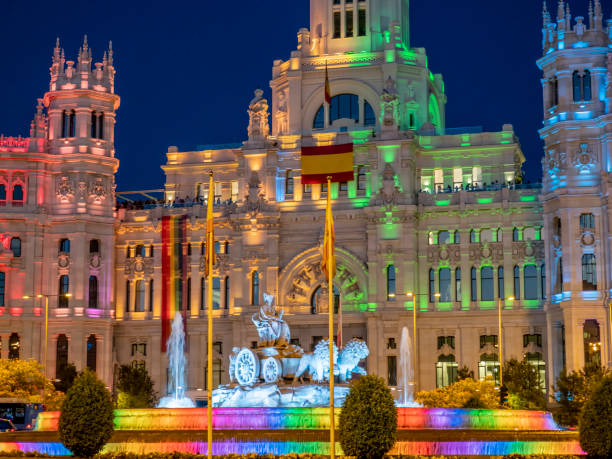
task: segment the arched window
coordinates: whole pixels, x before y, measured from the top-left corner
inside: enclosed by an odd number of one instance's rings
[[[257,271],[253,271],[251,278],[251,304],[255,306],[259,306],[259,298],[260,294],[259,289],[259,274]]]
[[[430,269],[429,272],[429,302],[431,303],[435,302],[435,273],[434,269]]]
[[[230,303],[230,277],[226,276],[224,280],[225,289],[224,300],[224,309],[229,309]]]
[[[558,93],[558,80],[556,76],[554,76],[550,81],[550,102],[551,106],[555,106],[558,105],[559,98]]]
[[[497,354],[481,354],[478,368],[479,370],[479,376],[478,374],[480,380],[492,379],[496,385],[499,385],[499,362]]]
[[[352,119],[356,124],[360,124],[360,117],[359,96],[354,94],[339,94],[331,98],[331,103],[329,107],[329,118],[328,122],[330,126],[337,120],[342,119]],[[366,126],[374,126],[376,123],[376,115],[371,105],[364,98],[363,102],[364,106],[364,117],[363,124]],[[313,129],[322,129],[325,127],[324,112],[325,114],[324,105],[321,105],[316,114],[313,121]]]
[[[461,242],[461,234],[460,230],[456,230],[455,232],[454,230],[454,244],[460,244]]]
[[[591,213],[584,213],[580,215],[580,228],[584,230],[585,229],[594,229],[595,227],[595,219],[593,214]]]
[[[546,299],[546,275],[545,264],[541,264],[540,274],[541,290],[541,294],[543,299]]]
[[[536,232],[535,228],[531,227],[528,227],[523,229],[523,241],[532,241],[536,240]]]
[[[583,291],[592,291],[597,290],[596,263],[596,259],[594,254],[583,254],[582,259],[582,287]]]
[[[73,138],[74,136],[75,138],[75,119],[76,117],[75,110],[71,110],[70,112],[69,119],[69,137]]]
[[[0,184],[0,201],[6,201],[7,199],[7,192],[6,185],[4,184]]]
[[[22,249],[21,239],[18,237],[14,237],[13,239],[12,237],[10,244],[10,248],[13,254],[13,257],[21,257],[21,247]]]
[[[386,272],[387,281],[386,279],[387,289],[387,301],[395,301],[396,293],[396,270],[394,265],[388,265]]]
[[[481,297],[482,301],[494,301],[494,289],[493,272],[493,268],[489,266],[486,266],[481,269]]]
[[[473,243],[477,243],[478,241],[478,232],[475,230],[471,230],[470,233],[470,242]]]
[[[553,235],[557,237],[557,238],[561,238],[562,226],[561,221],[558,217],[554,217],[553,222]]]
[[[59,243],[59,252],[62,253],[70,253],[70,240],[68,239],[61,239]]]
[[[91,118],[91,138],[96,138],[97,136],[97,113],[96,111],[92,111]]]
[[[145,285],[143,280],[136,280],[136,300],[134,303],[134,311],[139,312],[144,312],[145,290]]]
[[[524,299],[529,300],[533,300],[538,298],[538,288],[537,269],[535,265],[526,265],[524,268]]]
[[[472,267],[471,270],[471,285],[470,283],[471,289],[471,301],[476,303],[477,299],[477,271],[475,267]]]
[[[60,334],[57,339],[56,350],[56,378],[58,378],[62,371],[68,364],[68,340],[65,334]]]
[[[4,307],[5,305],[5,299],[6,279],[5,274],[4,272],[0,272],[0,307]]]
[[[325,304],[321,305],[322,298],[321,297],[323,290],[322,286],[318,286],[314,291],[311,297],[311,314],[317,314],[317,307],[321,308],[322,310],[327,311],[328,307],[328,299],[325,299]],[[336,286],[334,286],[333,291],[334,299],[333,297],[334,307],[334,313],[338,312],[340,304],[340,293]]]
[[[13,187],[12,201],[15,202],[22,202],[24,201],[24,197],[23,186],[19,184],[18,184]]]
[[[62,110],[61,127],[61,138],[65,138],[67,137],[68,129],[68,119],[67,115],[66,110]]]
[[[503,266],[499,266],[501,267],[498,267],[498,298],[503,300],[504,298],[505,300],[504,278],[504,270]]]
[[[367,180],[367,175],[365,166],[358,166],[357,171],[357,190],[360,191],[364,191],[366,190]]]
[[[135,251],[135,256],[144,258],[146,255],[145,249],[144,245],[137,245]]]
[[[98,277],[93,275],[89,277],[89,299],[88,303],[89,307],[94,309],[98,308]]]
[[[461,302],[462,298],[460,297],[462,296],[461,291],[461,268],[456,268],[455,273],[455,301],[457,302]]]
[[[294,179],[292,175],[292,170],[287,170],[285,174],[285,195],[293,195],[294,191]]]
[[[493,242],[493,231],[490,229],[482,229],[480,233],[480,241],[483,242]]]
[[[58,308],[69,308],[69,299],[67,295],[69,292],[69,275],[63,275],[59,277],[58,294]]]
[[[126,248],[126,257],[127,259],[131,258],[131,256],[132,252],[130,247],[128,245]]]
[[[20,355],[20,338],[18,333],[12,333],[9,338],[9,347],[8,358],[16,360],[19,359]]]
[[[439,271],[439,286],[440,290],[439,291],[440,295],[439,302],[451,302],[451,272],[450,268],[441,268]]]
[[[601,340],[599,323],[593,319],[589,319],[584,322],[583,331],[584,360],[585,364],[601,364]]]
[[[130,280],[126,280],[125,301],[125,312],[129,312],[130,311],[131,303],[131,282]]]
[[[100,241],[97,239],[92,239],[91,241],[90,239],[89,250],[90,254],[95,254],[100,252]]]
[[[97,341],[96,336],[92,334],[88,337],[87,342],[86,364],[89,369],[95,372],[97,365]]]
[[[579,71],[578,72],[577,70],[573,72],[572,77],[573,96],[573,100],[574,102],[578,102],[582,100],[582,84],[581,77]]]
[[[503,229],[499,228],[497,231],[497,242],[503,242]]]
[[[104,112],[101,112],[98,118],[98,127],[97,138],[100,139],[104,139]]]
[[[518,228],[513,228],[513,236],[512,238],[513,242],[519,242],[520,240],[520,232]]]
[[[450,232],[446,230],[445,230],[438,232],[438,244],[449,244],[450,242]]]
[[[591,101],[592,97],[592,91],[591,74],[589,70],[585,70],[583,75],[582,78],[582,87],[583,101]]]
[[[149,312],[153,312],[154,306],[154,280],[150,278],[149,285]]]
[[[514,298],[517,300],[521,299],[520,298],[520,283],[521,285],[520,276],[520,270],[519,266],[515,266],[513,271],[514,279]]]
[[[206,304],[206,278],[202,276],[201,280],[200,291],[200,308],[201,310],[205,310],[207,305]]]
[[[218,277],[213,277],[213,289],[212,293],[213,301],[213,309],[217,310],[220,309],[221,300],[220,295],[221,297],[221,279]]]
[[[436,387],[441,388],[445,387],[457,381],[457,373],[458,365],[456,361],[454,355],[442,355],[438,357],[438,361],[436,364]]]

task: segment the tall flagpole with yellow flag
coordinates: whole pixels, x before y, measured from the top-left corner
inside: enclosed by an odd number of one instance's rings
[[[322,259],[322,271],[326,274],[328,281],[328,338],[330,358],[329,380],[330,400],[329,412],[330,424],[330,458],[334,459],[335,455],[335,420],[334,411],[335,407],[334,398],[334,375],[333,371],[334,365],[334,356],[333,352],[334,338],[333,340],[334,323],[333,319],[334,309],[333,279],[336,273],[336,268],[334,248],[335,235],[331,203],[331,176],[327,176],[327,200],[324,239]]]
[[[212,304],[213,274],[213,267],[215,255],[214,248],[213,194],[213,172],[209,171],[210,178],[208,194],[206,226],[205,261],[206,266],[205,271],[205,275],[208,279],[207,293],[208,315],[207,379],[207,432],[208,458],[212,459],[213,432],[212,399],[212,386],[213,382],[212,373],[212,354],[213,332],[213,308]]]

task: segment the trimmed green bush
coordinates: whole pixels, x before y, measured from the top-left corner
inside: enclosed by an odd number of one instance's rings
[[[89,370],[85,370],[75,381],[67,393],[61,408],[59,423],[59,430],[60,440],[75,456],[92,457],[101,450],[111,437],[113,430],[113,408],[110,394],[103,382],[97,379],[96,374]]]
[[[345,455],[354,456],[358,459],[373,459],[382,458],[393,446],[396,440],[397,422],[397,412],[391,392],[382,378],[372,375],[362,377],[352,385],[349,393],[346,398],[339,420],[339,440]]]
[[[158,400],[157,395],[154,390],[154,385],[146,369],[141,367],[133,367],[129,365],[122,365],[119,369],[119,378],[117,386],[118,392],[117,407],[122,409],[154,408]]]
[[[612,457],[612,377],[607,375],[594,390],[585,404],[580,418],[579,429],[579,433],[580,443],[583,450],[593,457]]]

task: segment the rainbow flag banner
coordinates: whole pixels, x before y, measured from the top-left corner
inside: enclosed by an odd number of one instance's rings
[[[187,287],[187,258],[186,254],[187,244],[187,216],[182,214],[177,216],[162,216],[162,302],[161,319],[162,333],[161,348],[162,352],[166,352],[166,347],[171,328],[171,322],[176,311],[181,311],[186,326],[187,311],[189,307],[185,302]]]
[[[318,184],[327,183],[327,178],[331,176],[331,182],[345,182],[352,181],[354,177],[353,143],[327,146],[302,147],[301,154],[302,184]]]

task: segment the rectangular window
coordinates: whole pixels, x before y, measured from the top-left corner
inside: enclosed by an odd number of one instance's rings
[[[231,184],[231,199],[234,203],[235,202],[238,200],[238,193],[239,195],[238,186],[238,181],[232,181]]]
[[[212,293],[213,299],[213,309],[216,310],[220,309],[220,302],[221,298],[220,297],[221,293],[220,288],[220,278],[218,277],[213,277],[213,289]]]
[[[153,312],[154,304],[154,281],[152,278],[149,283],[149,312]]]
[[[365,170],[365,166],[358,166],[357,177],[357,190],[360,191],[365,191],[366,189],[366,183],[367,175]]]
[[[339,12],[334,12],[333,15],[333,38],[340,38],[341,34],[341,13]]]
[[[595,223],[593,214],[589,213],[585,214],[581,214],[580,217],[580,228],[583,229],[593,229],[595,226],[594,222]]]
[[[454,168],[453,171],[453,184],[454,188],[459,189],[461,189],[463,182],[463,172],[462,168]]]
[[[397,356],[387,356],[387,380],[389,386],[397,386]]]
[[[130,308],[130,297],[131,283],[128,279],[126,282],[125,307],[125,311],[128,312],[129,312]]]
[[[0,306],[5,306],[5,274],[4,272],[0,272]]]
[[[430,176],[422,176],[421,179],[421,190],[422,192],[431,193],[432,191],[431,182],[432,184],[432,177]]]
[[[441,169],[435,169],[434,171],[434,175],[435,191],[439,192],[440,190],[441,192],[444,186],[444,177],[443,170]]]
[[[358,14],[358,35],[361,36],[365,36],[366,34],[366,10],[364,9],[359,9]]]
[[[310,195],[312,192],[312,185],[310,184],[304,184],[303,187],[303,193],[306,194]]]
[[[462,269],[458,268],[455,271],[455,301],[460,303],[462,298],[461,297],[461,270]]]
[[[352,37],[353,35],[353,18],[354,16],[352,8],[351,10],[346,10],[345,15],[345,37]]]
[[[477,188],[481,186],[482,184],[482,171],[481,167],[475,166],[472,170],[472,185]]]

